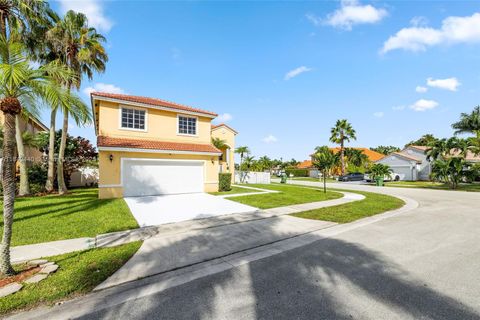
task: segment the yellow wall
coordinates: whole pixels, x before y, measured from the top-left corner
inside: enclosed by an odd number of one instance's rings
[[[104,198],[123,197],[123,186],[116,186],[121,184],[121,158],[172,159],[203,160],[205,161],[205,171],[204,192],[213,192],[218,191],[218,156],[175,154],[149,153],[130,152],[122,152],[100,151],[99,154],[99,197]],[[113,161],[110,161],[110,155],[113,155]]]
[[[229,152],[223,149],[224,153],[223,160],[221,163],[222,168],[222,172],[232,172],[232,181],[234,181],[235,167],[234,157],[235,143],[235,133],[230,129],[222,126],[216,128],[211,131],[212,138],[219,138],[225,141],[228,146],[230,147]],[[231,167],[227,168],[227,156],[230,160],[229,162]]]
[[[189,143],[210,143],[211,118],[205,117],[197,117],[197,136],[189,136],[177,134],[177,130],[178,120],[177,115],[182,114],[181,111],[176,112],[170,111],[158,110],[150,108],[143,108],[124,105],[124,107],[141,109],[147,111],[146,122],[147,124],[146,131],[123,129],[120,128],[120,122],[121,104],[102,101],[96,101],[100,105],[94,109],[97,114],[99,135],[104,136],[123,138],[148,139],[153,139],[165,141],[171,141]]]

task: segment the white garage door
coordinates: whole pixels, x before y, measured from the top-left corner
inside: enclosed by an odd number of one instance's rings
[[[391,166],[392,171],[393,169],[394,174],[399,176],[400,178],[400,180],[405,180],[410,181],[415,179],[412,176],[412,170],[410,167],[400,166]]]
[[[204,186],[204,165],[203,161],[185,161],[163,160],[152,160],[124,159],[122,171],[124,190],[124,196],[141,196],[152,195],[175,194],[203,192]]]

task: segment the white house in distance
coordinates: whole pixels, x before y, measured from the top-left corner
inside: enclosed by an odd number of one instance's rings
[[[395,152],[375,162],[388,165],[394,171],[393,177],[398,177],[397,180],[406,180],[410,181],[423,180],[429,180],[431,172],[431,164],[427,159],[427,152],[430,147],[422,146],[412,146],[407,147],[399,152]],[[470,152],[467,152],[466,161],[470,163],[475,163],[480,162],[480,156],[477,156]]]
[[[375,162],[388,165],[393,170],[394,174],[393,176],[400,180],[416,181],[417,180],[428,180],[431,172],[431,165],[427,158],[426,152],[429,148],[425,146],[408,146],[408,147],[399,152],[395,152]]]

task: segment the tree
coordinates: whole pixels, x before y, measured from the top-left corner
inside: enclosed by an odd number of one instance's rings
[[[212,137],[211,141],[212,145],[216,147],[217,149],[222,150],[228,147],[225,140],[223,140],[220,138],[216,137],[214,138]]]
[[[395,146],[384,146],[380,145],[380,146],[374,148],[370,148],[370,150],[386,155],[388,155],[394,152],[399,152],[400,150],[401,149]]]
[[[480,106],[476,106],[471,113],[461,113],[459,121],[452,124],[452,128],[455,129],[455,134],[471,133],[475,135],[478,140],[480,140]]]
[[[464,177],[468,177],[469,173],[467,169],[466,171],[467,163],[464,158],[458,157],[451,157],[447,159],[438,159],[434,161],[432,165],[432,169],[431,178],[434,180],[443,182],[449,185],[451,189],[456,189]]]
[[[340,144],[340,151],[341,171],[341,175],[345,175],[345,166],[344,151],[344,147],[345,141],[350,142],[351,139],[356,140],[356,133],[352,126],[346,119],[341,119],[343,120],[338,120],[333,128],[331,128],[331,134],[330,141],[337,144]]]
[[[262,171],[269,170],[269,172],[272,166],[272,162],[271,159],[267,156],[263,156],[258,159],[259,171]]]
[[[246,146],[240,146],[235,149],[235,153],[239,154],[240,156],[240,167],[239,165],[240,171],[240,183],[242,183],[244,178],[242,172],[242,168],[243,160],[244,156],[249,154],[250,152],[249,148]]]
[[[69,10],[61,20],[56,21],[55,26],[47,32],[47,39],[52,50],[57,55],[57,60],[63,64],[71,70],[77,75],[78,81],[74,83],[69,81],[63,83],[69,91],[73,88],[79,90],[82,76],[85,75],[92,80],[94,72],[103,72],[108,58],[105,49],[102,44],[106,39],[93,28],[88,26],[88,21],[84,14]],[[72,110],[67,108],[63,108],[63,117],[62,138],[57,163],[57,175],[59,194],[65,194],[67,190],[63,173],[64,158],[68,128],[68,123],[69,115]],[[81,108],[79,114],[74,115],[75,119],[82,124],[88,123],[92,119],[87,108]]]
[[[329,171],[333,168],[339,164],[339,158],[338,153],[335,153],[326,146],[324,146],[315,148],[315,152],[312,157],[312,164],[318,169],[322,172],[322,174],[324,185],[324,193],[326,193],[326,178]]]
[[[412,145],[421,146],[427,146],[437,140],[437,138],[432,134],[425,134],[417,140],[415,140],[411,141],[405,145],[405,148]]]
[[[445,139],[446,138],[435,140],[427,146],[431,147],[427,150],[427,160],[444,160],[450,157],[458,157],[465,158],[468,152],[472,147],[469,140],[464,139],[460,139],[456,137],[451,137],[453,138]]]
[[[370,171],[370,175],[373,181],[379,178],[382,179],[386,177],[389,177],[393,172],[393,171],[388,165],[380,163],[376,163],[371,166]]]
[[[4,228],[0,252],[0,272],[4,275],[15,274],[10,261],[10,246],[14,211],[15,191],[15,171],[14,166],[16,161],[15,154],[15,136],[16,130],[15,117],[22,112],[22,105],[27,105],[39,98],[49,104],[59,104],[61,100],[65,103],[77,104],[81,103],[79,98],[71,95],[57,85],[56,79],[75,82],[75,75],[67,69],[56,63],[47,64],[39,67],[33,66],[25,55],[26,49],[24,45],[19,42],[20,37],[13,32],[8,39],[0,35],[0,109],[4,115],[4,130],[2,167],[3,199]]]
[[[345,157],[347,158],[347,162],[352,165],[356,167],[363,167],[369,160],[368,155],[364,154],[362,150],[351,148],[346,148],[345,151]]]
[[[255,167],[256,162],[253,156],[246,156],[241,166],[241,170],[246,172],[250,171],[250,168],[251,170],[254,165]]]

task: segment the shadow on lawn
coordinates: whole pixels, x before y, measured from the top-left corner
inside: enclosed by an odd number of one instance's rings
[[[141,299],[124,303],[112,309],[94,312],[105,303],[100,299],[90,314],[82,319],[112,319],[121,314],[121,318],[154,319],[313,319],[391,318],[403,317],[408,318],[449,319],[480,319],[480,314],[451,297],[443,293],[430,288],[397,265],[392,263],[380,254],[360,245],[337,239],[324,239],[305,246],[190,282]],[[228,228],[213,228],[202,230],[201,234],[190,239],[197,246],[192,246],[189,252],[176,252],[172,249],[180,242],[173,241],[162,251],[158,252],[158,259],[177,259],[213,249],[215,237],[227,234]],[[262,225],[264,233],[270,236],[275,236],[274,219],[268,228]],[[147,260],[144,267],[150,267]],[[102,298],[108,300],[109,296]]]

